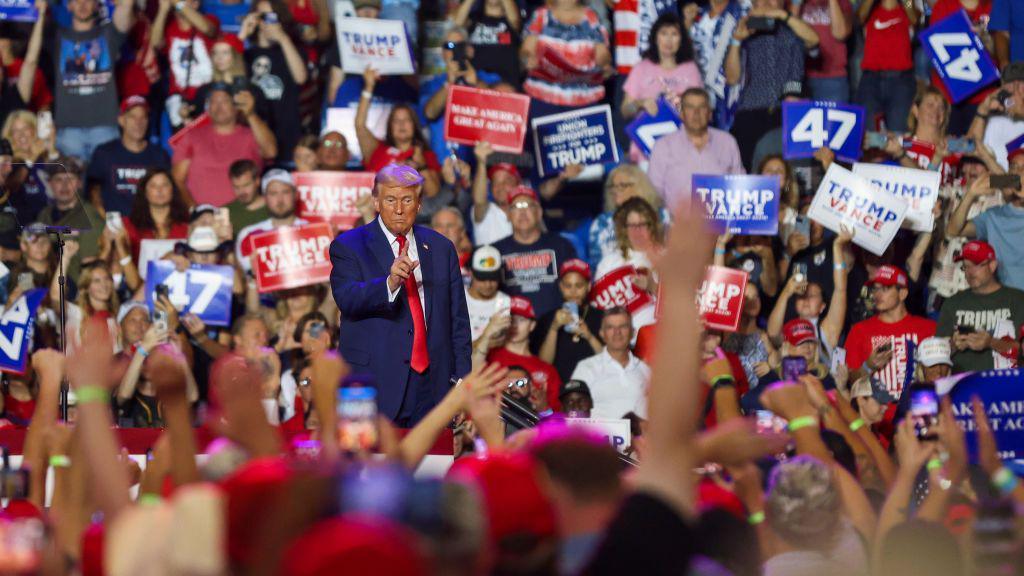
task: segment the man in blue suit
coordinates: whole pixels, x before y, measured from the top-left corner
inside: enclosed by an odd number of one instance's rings
[[[449,390],[451,378],[460,378],[471,371],[471,336],[467,307],[457,253],[450,240],[428,228],[414,225],[419,209],[423,177],[412,167],[390,164],[377,173],[373,194],[374,205],[380,216],[374,221],[338,236],[330,246],[332,293],[342,315],[339,351],[355,372],[374,375],[377,384],[379,411],[401,427],[410,427],[427,414]]]

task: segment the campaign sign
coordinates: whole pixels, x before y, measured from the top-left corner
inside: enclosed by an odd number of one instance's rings
[[[909,229],[920,232],[932,232],[934,222],[933,209],[938,198],[941,181],[941,172],[922,170],[890,165],[878,164],[856,163],[853,167],[852,173],[868,180],[872,184],[884,189],[894,195],[907,201],[908,207],[905,220]]]
[[[250,244],[253,250],[250,255],[255,273],[258,291],[263,293],[328,282],[332,266],[328,252],[332,237],[329,223],[315,223],[297,227],[285,227],[250,235]]]
[[[588,297],[592,305],[601,310],[605,310],[615,307],[625,307],[632,314],[646,306],[652,304],[652,299],[649,293],[634,286],[631,278],[638,273],[637,269],[630,265],[626,265],[615,269],[604,275],[595,282]]]
[[[25,22],[35,22],[38,18],[38,14],[33,0],[0,0],[0,21]]]
[[[293,174],[298,194],[298,216],[312,222],[326,221],[334,224],[336,229],[342,231],[352,229],[361,216],[355,202],[361,197],[372,194],[376,174],[366,172],[317,171]]]
[[[532,120],[534,150],[538,163],[539,172],[542,177],[558,174],[570,164],[588,165],[610,163],[617,163],[619,159],[612,123],[611,109],[607,104],[536,118]]]
[[[959,103],[1000,78],[999,72],[981,40],[974,32],[966,12],[961,9],[929,27],[920,34],[920,42],[927,48],[934,68],[955,103]]]
[[[483,141],[489,142],[494,150],[518,153],[522,153],[530,102],[530,97],[523,95],[506,93],[458,85],[452,85],[449,89],[446,105],[445,120],[445,139],[451,142],[470,145]]]
[[[663,98],[658,98],[657,114],[653,116],[643,109],[632,122],[626,127],[626,131],[630,138],[641,150],[645,156],[650,156],[657,140],[666,135],[677,131],[682,123],[674,107]]]
[[[415,73],[411,49],[404,23],[398,20],[387,20],[346,17],[339,14],[336,18],[337,39],[344,73],[362,74],[368,66],[382,75],[401,75]]]
[[[864,135],[864,107],[825,101],[782,102],[783,126],[783,154],[785,159],[811,158],[817,150],[824,146],[834,151],[837,158],[844,161],[853,162],[859,159],[861,154],[861,145]]]
[[[229,326],[231,321],[231,307],[234,276],[232,266],[193,264],[184,271],[178,271],[174,263],[168,260],[149,261],[148,267],[145,292],[147,305],[152,312],[156,295],[156,286],[165,285],[168,289],[168,298],[179,312],[194,314],[209,326]]]
[[[753,175],[716,175],[694,174],[692,178],[692,203],[699,203],[704,206],[706,218],[719,233],[726,232],[737,234],[762,235],[776,235],[778,230],[779,190],[779,177],[772,175],[763,176]]]
[[[706,328],[733,332],[737,330],[741,315],[743,305],[745,288],[748,280],[748,275],[745,271],[718,266],[709,266],[698,294],[698,306],[700,315]]]
[[[566,425],[573,427],[580,427],[605,437],[609,444],[619,452],[624,454],[632,444],[630,421],[625,419],[576,418],[566,418]]]
[[[967,433],[966,438],[969,456],[973,462],[977,460],[977,439],[971,399],[975,395],[981,400],[993,432],[1000,458],[1007,464],[1016,469],[1018,474],[1024,473],[1024,369],[1006,369],[979,372],[940,380],[935,383],[938,394],[948,395],[956,420]]]
[[[25,372],[28,355],[28,348],[33,336],[35,318],[37,308],[48,291],[44,288],[35,288],[27,291],[9,308],[0,315],[0,371],[21,374]]]
[[[873,185],[865,179],[851,172],[834,162],[825,175],[813,199],[808,216],[832,231],[839,233],[841,224],[854,230],[853,242],[879,256],[883,254],[902,224],[908,208],[906,200],[896,196],[885,189]]]
[[[142,279],[146,279],[148,271],[148,263],[151,261],[159,260],[168,253],[173,252],[177,243],[182,240],[166,239],[143,239],[140,244],[140,250],[138,270]]]

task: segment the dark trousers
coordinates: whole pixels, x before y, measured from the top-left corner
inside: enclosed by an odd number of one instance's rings
[[[421,374],[410,369],[401,406],[394,424],[401,428],[411,428],[423,418],[435,405],[430,375],[431,367],[429,367]]]
[[[866,130],[875,130],[875,119],[880,116],[884,119],[888,131],[902,133],[907,132],[909,112],[916,92],[917,86],[912,70],[905,71],[864,71],[857,91],[856,102],[865,107]]]
[[[761,138],[769,132],[779,127],[781,123],[781,108],[768,109],[742,110],[737,111],[731,131],[737,142],[740,151],[742,162],[748,173],[752,173],[758,168],[751,165],[755,149]]]

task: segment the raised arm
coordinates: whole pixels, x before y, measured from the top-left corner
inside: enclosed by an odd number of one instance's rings
[[[363,75],[364,87],[359,100],[354,121],[358,145],[361,152],[363,164],[367,164],[380,143],[370,130],[368,124],[368,115],[374,89],[379,78],[379,74],[368,65]]]
[[[983,176],[973,182],[950,217],[946,230],[947,236],[961,236],[972,238],[977,234],[976,228],[973,222],[968,221],[968,215],[971,207],[977,200],[991,189],[991,182],[989,176]]]
[[[850,264],[846,258],[846,249],[852,238],[852,234],[844,228],[833,242],[833,290],[829,305],[828,312],[820,325],[823,333],[827,336],[831,345],[838,343],[844,326],[847,304],[847,282]]]
[[[32,29],[22,66],[19,73],[17,84],[18,93],[23,102],[27,103],[31,100],[36,73],[38,69],[39,57],[42,45],[45,19],[49,3],[45,0],[35,0],[35,6],[38,12],[38,17]]]
[[[134,4],[133,0],[117,0],[115,9],[111,19],[116,30],[123,34],[127,34],[135,22],[133,8]]]
[[[487,161],[492,151],[489,143],[485,142],[478,142],[473,149],[477,160],[476,169],[472,186],[473,208],[473,221],[478,224],[483,221],[488,209],[490,202],[488,197],[489,193],[489,182],[487,172]]]
[[[171,473],[175,486],[180,487],[198,481],[200,477],[196,463],[197,450],[194,433],[191,425],[189,388],[186,376],[189,369],[183,355],[171,346],[163,346],[155,350],[147,368],[147,377],[154,385],[159,399],[163,406],[163,414],[170,442],[171,456]]]

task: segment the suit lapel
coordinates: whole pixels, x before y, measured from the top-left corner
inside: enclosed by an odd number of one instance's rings
[[[425,320],[428,322],[431,316],[431,307],[432,307],[435,276],[432,264],[433,262],[430,243],[424,241],[425,235],[420,227],[414,227],[422,277],[424,293],[424,300],[423,304]]]
[[[385,274],[389,274],[393,262],[395,257],[389,244],[387,238],[381,228],[380,222],[376,219],[367,225],[367,242],[369,250],[373,253],[378,263]]]

